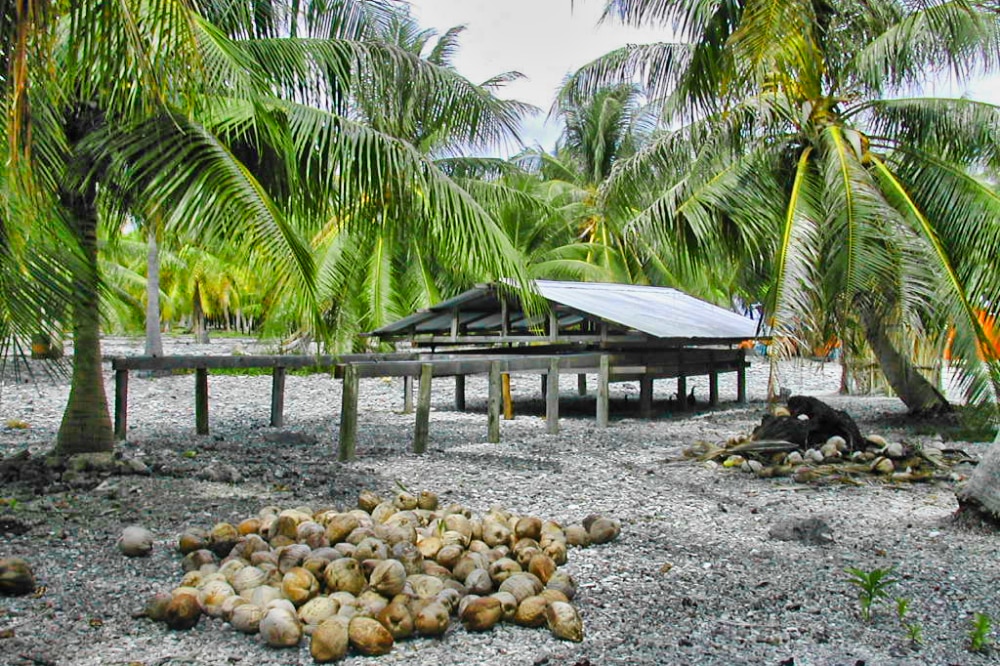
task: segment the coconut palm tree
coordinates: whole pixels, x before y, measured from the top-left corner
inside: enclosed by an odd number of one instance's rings
[[[779,3],[756,0],[610,0],[605,15],[633,23],[672,26],[678,40],[651,45],[629,45],[577,71],[570,84],[581,91],[599,90],[610,83],[638,80],[648,96],[674,124],[617,170],[602,194],[640,202],[632,227],[663,246],[675,247],[704,262],[721,256],[739,259],[751,272],[770,274],[768,313],[776,333],[794,335],[817,325],[813,306],[836,294],[835,317],[862,330],[894,392],[914,411],[948,409],[944,397],[915,370],[906,350],[909,338],[954,324],[958,353],[970,399],[1000,394],[1000,365],[977,355],[986,339],[976,311],[1000,304],[996,248],[1000,242],[1000,198],[972,169],[999,163],[1000,109],[971,100],[933,98],[911,93],[915,87],[942,72],[964,74],[996,67],[1000,54],[1000,19],[989,3],[929,0],[925,2],[829,0],[791,0]]]
[[[314,283],[311,255],[295,227],[318,215],[331,215],[386,189],[422,192],[427,225],[438,225],[448,253],[459,261],[479,261],[499,274],[522,275],[507,241],[483,211],[406,144],[360,124],[346,114],[343,100],[362,75],[388,76],[403,70],[415,85],[431,87],[442,101],[456,99],[453,82],[434,69],[380,43],[334,38],[338,30],[356,30],[370,15],[383,16],[384,3],[359,1],[242,3],[127,0],[115,3],[54,3],[41,1],[3,5],[0,50],[3,56],[2,104],[10,125],[4,176],[7,210],[3,249],[4,273],[16,264],[42,263],[34,249],[8,239],[37,236],[42,224],[53,224],[77,251],[62,265],[72,287],[66,299],[71,307],[75,351],[71,392],[56,444],[60,453],[108,451],[113,444],[101,369],[97,227],[99,219],[122,220],[133,214],[148,220],[161,214],[165,228],[209,243],[220,240],[245,247],[248,261],[282,266],[281,272],[308,294]],[[27,213],[17,220],[29,233],[10,225],[12,211]],[[315,39],[294,36],[307,27]]]
[[[359,85],[351,90],[348,101],[350,116],[385,135],[406,143],[426,159],[427,165],[464,192],[469,201],[493,218],[498,203],[516,195],[503,188],[496,177],[506,168],[499,159],[468,156],[517,142],[520,117],[528,107],[516,101],[504,100],[495,95],[497,87],[520,76],[515,73],[503,73],[477,86],[459,75],[453,65],[463,27],[454,27],[439,35],[435,30],[422,28],[410,14],[400,11],[378,31],[380,39],[451,80],[456,93],[444,100],[429,88],[416,85],[402,68],[392,76],[379,76],[372,72],[361,73]],[[351,213],[355,222],[334,218],[314,233],[323,308],[327,322],[327,344],[338,349],[363,347],[366,343],[355,336],[361,331],[372,330],[469,287],[472,282],[503,277],[490,268],[448,255],[439,233],[426,227],[426,196],[418,189],[386,188],[357,203]]]

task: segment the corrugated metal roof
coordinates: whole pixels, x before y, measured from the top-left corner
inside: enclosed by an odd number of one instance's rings
[[[539,280],[535,283],[541,295],[546,299],[659,338],[752,338],[758,335],[756,321],[671,288],[636,285],[567,282]]]
[[[535,284],[538,293],[547,300],[596,318],[658,338],[683,339],[741,340],[758,336],[756,321],[671,288],[635,285],[537,280]],[[423,333],[446,332],[450,329],[452,309],[459,309],[464,320],[470,310],[486,314],[466,325],[466,330],[482,330],[500,326],[500,306],[494,285],[481,285],[443,302],[374,331],[372,335],[390,336],[410,332]],[[511,329],[527,329],[521,316],[512,312]],[[561,325],[580,320],[578,316],[566,314],[559,317]]]

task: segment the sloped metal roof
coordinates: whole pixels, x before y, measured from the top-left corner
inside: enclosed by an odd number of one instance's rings
[[[533,283],[539,294],[549,301],[582,314],[662,339],[743,340],[759,336],[756,321],[671,288],[636,285],[538,280]],[[450,329],[452,311],[459,310],[460,322],[469,330],[499,327],[500,305],[496,285],[482,285],[374,331],[370,335],[392,336],[409,332],[418,334],[443,333]],[[511,313],[511,329],[526,329],[527,325],[520,310]],[[560,326],[568,323],[565,314],[560,317]]]
[[[540,280],[535,283],[542,296],[546,299],[659,338],[752,338],[758,335],[756,321],[671,288],[636,285],[566,282]]]

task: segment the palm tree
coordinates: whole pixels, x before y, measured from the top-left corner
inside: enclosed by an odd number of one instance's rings
[[[338,349],[363,347],[368,342],[357,339],[357,333],[376,328],[469,287],[473,282],[503,277],[486,265],[448,253],[438,230],[428,227],[425,193],[418,189],[389,187],[373,194],[354,206],[350,219],[332,218],[313,235],[319,269],[321,305],[326,317],[326,344]],[[430,88],[415,85],[405,68],[380,77],[376,72],[362,72],[348,99],[350,116],[388,137],[404,142],[425,160],[425,164],[495,222],[495,204],[507,198],[494,178],[500,160],[465,155],[516,142],[520,117],[527,107],[519,102],[499,99],[494,88],[520,75],[506,72],[478,85],[461,77],[452,65],[464,27],[453,27],[440,36],[433,29],[424,29],[406,12],[399,12],[378,31],[379,38],[421,66],[431,69],[452,83],[453,94],[443,99]]]
[[[675,124],[617,170],[603,194],[640,203],[631,224],[662,246],[679,248],[703,262],[722,256],[738,259],[753,272],[770,274],[768,313],[776,333],[794,335],[818,326],[814,305],[832,305],[823,295],[836,295],[836,309],[824,314],[862,331],[892,388],[913,412],[948,409],[946,399],[914,368],[906,350],[907,339],[949,325],[956,326],[957,353],[971,399],[1000,394],[1000,367],[994,359],[981,362],[976,354],[986,341],[976,310],[1000,304],[996,248],[1000,242],[1000,198],[972,169],[1000,162],[995,136],[1000,126],[1000,109],[970,100],[931,98],[906,94],[929,76],[946,70],[960,75],[996,66],[1000,53],[1000,23],[996,9],[978,2],[791,0],[779,3],[756,0],[610,0],[605,14],[632,23],[674,26],[680,41],[622,48],[579,70],[570,85],[589,92],[615,82],[640,80],[647,95]]]
[[[586,260],[602,269],[606,281],[627,283],[643,281],[642,254],[625,245],[620,222],[615,210],[599,197],[600,187],[607,181],[617,163],[634,155],[655,125],[655,118],[642,108],[642,100],[637,85],[621,84],[595,90],[584,96],[570,85],[561,91],[552,112],[562,122],[562,132],[552,155],[538,150],[539,171],[548,184],[550,192],[562,200],[568,197],[576,204],[572,211],[579,241],[592,247]]]
[[[246,247],[249,261],[282,266],[282,273],[309,295],[314,285],[312,259],[295,226],[317,215],[330,215],[387,188],[423,192],[428,227],[437,225],[449,253],[466,261],[475,258],[499,274],[522,275],[508,244],[483,211],[408,146],[352,120],[344,112],[344,96],[362,73],[385,76],[403,69],[415,84],[430,87],[443,99],[454,98],[452,81],[389,47],[363,41],[332,38],[342,30],[355,34],[368,18],[386,14],[379,2],[204,3],[199,14],[188,2],[51,3],[41,0],[4,6],[0,36],[5,68],[1,98],[11,124],[4,173],[7,211],[1,257],[7,275],[15,264],[40,266],[46,259],[8,239],[28,235],[9,224],[13,210],[30,213],[19,220],[37,234],[41,224],[54,224],[77,251],[62,273],[73,286],[62,301],[71,305],[75,350],[71,394],[56,443],[59,453],[109,451],[113,445],[100,359],[100,278],[97,259],[97,220],[161,216],[167,229],[209,242],[220,239]],[[25,299],[14,300],[9,319],[22,328]],[[316,39],[301,40],[294,35],[307,29]]]

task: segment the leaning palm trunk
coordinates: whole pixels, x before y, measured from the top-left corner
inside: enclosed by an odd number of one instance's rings
[[[114,445],[113,432],[104,387],[99,328],[100,320],[97,259],[97,213],[91,196],[67,193],[64,197],[75,220],[85,263],[77,279],[77,287],[72,308],[74,351],[72,381],[68,404],[57,436],[56,451],[63,455],[112,451]]]
[[[968,481],[957,493],[961,511],[976,510],[983,514],[1000,527],[1000,432],[992,445],[988,449]]]
[[[911,413],[933,413],[951,410],[951,406],[941,392],[916,369],[909,358],[898,351],[889,337],[883,325],[872,316],[865,321],[865,334],[882,371],[891,388],[906,405]]]

